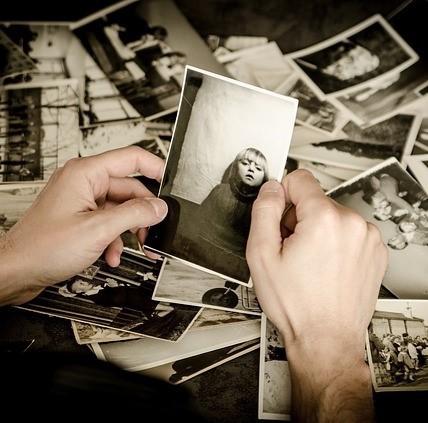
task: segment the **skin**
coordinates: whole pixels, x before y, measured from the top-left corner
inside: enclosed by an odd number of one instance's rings
[[[243,159],[238,162],[238,171],[239,175],[244,182],[248,185],[253,187],[254,186],[259,186],[262,184],[264,177],[264,172],[263,168],[253,161],[247,159]]]

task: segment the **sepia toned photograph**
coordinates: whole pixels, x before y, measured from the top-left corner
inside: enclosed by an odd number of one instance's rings
[[[78,111],[77,82],[73,80],[59,80],[46,82],[22,84],[10,84],[0,91],[1,106],[0,111],[0,182],[17,182],[47,180],[57,168],[65,164],[67,160],[78,156],[78,143],[81,136],[79,128]]]
[[[409,156],[406,158],[406,162],[409,168],[415,177],[425,190],[428,194],[428,153],[424,154]]]
[[[169,363],[163,365],[139,372],[141,374],[163,380],[172,384],[177,385],[228,362],[241,356],[256,350],[260,347],[260,339],[256,339],[249,341],[201,354]]]
[[[216,276],[189,266],[177,260],[171,259],[165,259],[153,294],[153,299],[160,301],[198,306],[203,307],[259,315],[262,313],[256,297],[254,289],[220,278]]]
[[[420,123],[420,117],[409,114],[398,114],[383,122],[367,128],[362,128],[350,121],[342,130],[348,139],[321,142],[290,149],[290,156],[296,159],[321,162],[328,165],[337,166],[353,170],[366,170],[382,162],[392,156],[403,162],[404,156],[412,151]]]
[[[428,117],[423,117],[421,121],[420,127],[412,150],[411,155],[415,155],[428,154]]]
[[[165,303],[152,300],[152,295],[162,262],[151,259],[136,251],[125,248],[122,254],[120,266],[114,268],[110,267],[103,258],[98,259],[93,265],[80,274],[66,281],[47,288],[37,297],[28,303],[19,306],[19,308],[104,327],[174,342],[180,340],[200,313],[199,307]]]
[[[291,381],[285,347],[282,337],[277,328],[267,319],[265,314],[262,314],[262,325],[260,351],[259,384],[258,411],[258,419],[290,421],[291,417]]]
[[[404,169],[396,159],[392,158],[346,182],[328,194],[337,202],[358,212],[363,218],[377,226],[388,249],[389,261],[383,284],[392,294],[399,298],[420,299],[428,299],[428,282],[426,276],[428,272],[428,195],[420,185]]]
[[[378,300],[375,311],[368,329],[366,341],[366,347],[373,385],[376,392],[395,391],[428,391],[428,335],[427,331],[428,317],[428,302],[421,300]]]
[[[179,343],[167,343],[164,341],[151,338],[144,338],[122,342],[115,342],[99,344],[92,344],[94,351],[98,358],[113,363],[126,370],[135,372],[148,369],[197,355],[260,338],[260,319],[250,321],[245,324],[240,323],[227,325],[219,325],[194,331],[192,327]]]
[[[318,182],[323,190],[323,191],[327,192],[343,183],[343,180],[324,172],[315,166],[311,162],[305,161],[298,161],[298,169],[304,169],[310,171],[315,178]]]
[[[339,95],[360,88],[364,85],[386,78],[407,68],[418,60],[418,55],[387,22],[381,15],[374,15],[361,23],[327,40],[289,55],[309,77],[313,83],[312,88],[317,90],[319,95]]]
[[[262,184],[269,179],[280,180],[283,174],[293,129],[297,106],[297,100],[274,93],[188,66],[178,115],[159,195],[168,203],[169,213],[162,223],[150,228],[145,247],[166,256],[179,259],[233,282],[249,285],[250,274],[245,257],[245,249],[249,228],[252,205]]]

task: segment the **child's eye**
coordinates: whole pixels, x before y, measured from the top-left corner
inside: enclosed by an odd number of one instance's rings
[[[260,166],[256,166],[256,170],[258,171],[262,171],[262,168]]]
[[[247,160],[243,160],[240,162],[244,165],[248,165],[249,164]]]

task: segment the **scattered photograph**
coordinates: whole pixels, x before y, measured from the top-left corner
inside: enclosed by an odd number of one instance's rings
[[[403,162],[405,155],[411,152],[415,141],[420,122],[420,117],[408,114],[398,114],[385,121],[364,129],[350,121],[342,130],[349,139],[322,142],[291,148],[289,153],[291,157],[300,160],[316,161],[324,164],[362,171],[370,168],[382,162],[392,156]]]
[[[361,23],[327,40],[289,55],[309,77],[313,83],[312,89],[316,90],[318,95],[337,95],[346,93],[391,76],[407,68],[418,60],[418,55],[380,15],[374,15]]]
[[[179,360],[156,367],[139,372],[141,374],[163,380],[172,384],[177,385],[228,362],[241,356],[256,350],[260,347],[260,339],[256,339],[249,341],[216,350],[195,356]]]
[[[9,230],[21,218],[43,189],[45,185],[44,183],[22,183],[18,184],[0,184],[0,236]]]
[[[259,384],[258,415],[258,419],[290,421],[291,417],[291,381],[284,343],[282,338],[279,332],[266,317],[263,313],[262,316],[262,325],[260,351]]]
[[[192,326],[191,330],[194,331],[199,330],[203,330],[209,327],[220,325],[224,326],[225,325],[231,324],[235,325],[241,323],[245,325],[249,322],[255,320],[261,320],[259,315],[246,314],[233,311],[233,312],[224,310],[209,308],[203,308],[200,314],[197,318]]]
[[[150,338],[144,338],[122,342],[115,342],[99,344],[92,344],[94,351],[98,358],[115,364],[126,370],[135,372],[141,371],[197,355],[260,338],[260,319],[247,322],[245,325],[241,323],[226,325],[218,325],[202,330],[194,331],[192,327],[179,343],[168,343],[163,341]]]
[[[415,177],[419,182],[428,194],[428,152],[425,154],[410,156],[406,157],[406,162],[409,168]]]
[[[71,321],[73,333],[76,341],[79,345],[85,345],[95,343],[123,341],[137,339],[141,338],[142,336],[123,331],[79,322],[77,321]]]
[[[0,92],[1,105],[0,110],[0,182],[13,182],[47,180],[57,168],[65,164],[67,160],[78,156],[78,145],[81,135],[79,130],[77,84],[76,80],[56,80],[48,82],[13,84],[5,86]]]
[[[420,299],[428,299],[428,282],[426,276],[428,272],[428,195],[424,190],[404,169],[396,159],[392,158],[346,182],[329,193],[329,196],[339,203],[356,211],[368,221],[376,225],[381,232],[384,241],[388,248],[389,262],[386,274],[383,281],[384,286],[394,295],[399,298]]]
[[[137,11],[138,5],[131,4],[100,16],[93,20],[87,20],[73,26],[73,32],[78,37],[89,54],[118,91],[133,107],[138,113],[146,119],[155,119],[176,111],[178,106],[187,56],[184,52],[173,50],[168,43],[168,33],[167,28],[160,26],[151,26]]]
[[[159,195],[168,203],[169,213],[162,223],[151,228],[145,246],[165,256],[179,259],[208,272],[215,274],[230,281],[249,285],[250,274],[245,257],[246,240],[248,235],[252,205],[262,184],[269,179],[282,179],[293,129],[297,106],[297,100],[274,93],[192,67],[187,67],[183,92],[175,128]]]
[[[423,117],[421,121],[421,123],[411,154],[412,155],[428,154],[428,117]]]
[[[428,315],[428,302],[421,300],[378,300],[375,311],[368,329],[366,347],[375,392],[394,391],[409,391],[428,390],[428,335],[427,331]]]
[[[175,303],[192,305],[202,307],[260,315],[261,311],[255,293],[254,289],[218,277],[189,266],[177,260],[171,259],[165,259],[153,294],[153,299],[160,301]]]
[[[361,172],[357,170],[347,169],[335,166],[327,165],[323,163],[303,161],[302,160],[298,162],[300,163],[307,164],[317,169],[322,172],[344,181],[351,179],[360,174]]]
[[[343,181],[343,180],[331,175],[324,172],[315,166],[310,163],[312,162],[304,161],[298,161],[298,169],[304,169],[310,171],[315,178],[319,183],[321,187],[325,192],[330,190],[340,185]]]
[[[264,45],[269,43],[268,37],[258,36],[243,36],[239,35],[223,36],[212,34],[205,37],[205,41],[215,58],[221,63],[231,53],[242,50],[248,50],[252,48]]]
[[[122,254],[120,266],[114,268],[110,267],[102,257],[82,273],[66,281],[45,289],[38,297],[28,303],[19,306],[19,308],[113,329],[117,329],[139,335],[175,342],[179,340],[191,326],[198,315],[201,309],[197,307],[164,303],[152,300],[152,295],[162,262],[151,259],[139,252],[126,248]]]

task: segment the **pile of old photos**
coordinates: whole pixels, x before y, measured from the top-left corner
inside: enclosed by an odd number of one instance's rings
[[[0,230],[7,231],[32,203],[55,168],[74,156],[87,156],[131,144],[139,145],[164,158],[170,153],[159,192],[169,205],[167,221],[150,230],[146,247],[164,256],[159,261],[147,257],[129,234],[119,268],[110,268],[103,258],[75,277],[54,286],[20,308],[70,319],[78,343],[88,345],[98,357],[115,363],[128,370],[151,375],[176,384],[260,347],[259,418],[288,420],[292,404],[286,352],[280,335],[261,312],[252,286],[243,248],[248,208],[241,205],[250,202],[262,182],[298,168],[309,169],[332,198],[356,211],[380,228],[391,257],[377,306],[367,336],[367,356],[376,390],[428,390],[428,53],[422,28],[414,28],[412,16],[425,12],[423,2],[411,2],[387,17],[376,15],[323,42],[296,52],[282,52],[276,43],[263,37],[209,35],[199,55],[213,59],[202,70],[186,65],[201,39],[177,47],[177,30],[146,20],[137,3],[128,0],[68,26],[1,23],[0,47],[8,59],[1,63],[0,156]],[[241,225],[227,226],[232,212],[239,217]]]

